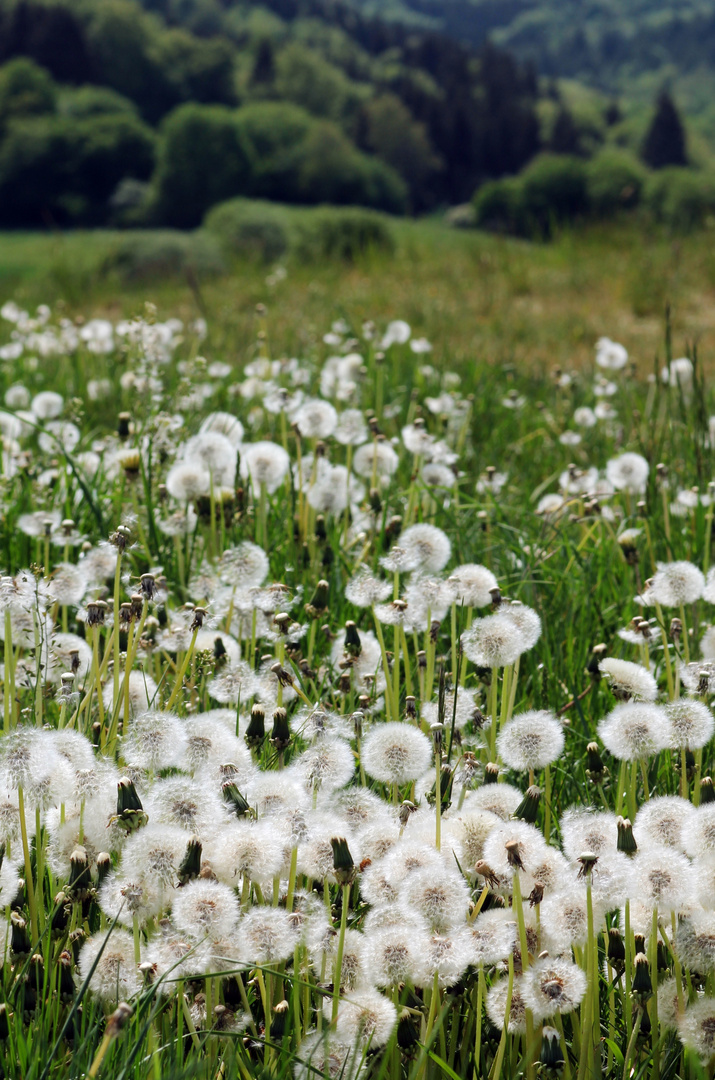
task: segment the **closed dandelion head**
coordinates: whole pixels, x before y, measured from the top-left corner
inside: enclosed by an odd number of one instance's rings
[[[362,764],[366,772],[375,779],[386,783],[399,784],[418,779],[430,766],[432,757],[432,747],[429,739],[415,727],[403,722],[375,724],[365,737],[361,749]]]
[[[641,665],[616,658],[607,658],[599,662],[599,671],[608,679],[610,687],[615,696],[622,700],[636,700],[648,702],[654,702],[657,696],[658,690],[656,681],[649,671]]]
[[[670,729],[670,736],[667,744],[673,748],[684,747],[690,750],[702,749],[711,739],[715,730],[715,720],[710,709],[703,702],[686,698],[681,698],[669,703],[665,706],[666,716]]]
[[[633,824],[634,832],[641,846],[653,845],[671,847],[683,852],[685,835],[696,812],[692,804],[686,799],[676,796],[655,796],[642,805],[638,811]]]
[[[517,771],[524,771],[540,769],[556,761],[564,750],[564,735],[562,725],[553,714],[545,710],[534,710],[515,716],[504,725],[497,738],[497,746],[500,757],[508,767]]]
[[[527,970],[522,979],[522,991],[527,1008],[531,1009],[534,1019],[538,1021],[557,1013],[562,1014],[571,1012],[578,1007],[586,991],[587,981],[583,970],[565,957],[546,957],[537,961]]]
[[[501,667],[513,664],[527,647],[525,637],[513,619],[500,609],[497,613],[475,620],[471,628],[463,633],[461,638],[464,655],[478,667]]]
[[[617,759],[626,761],[643,760],[655,755],[668,745],[668,727],[667,716],[664,709],[654,703],[636,703],[632,702],[619,705],[598,723],[598,734],[608,751]]]
[[[190,882],[181,890],[177,890],[172,903],[172,918],[177,929],[196,941],[208,936],[215,939],[230,936],[234,929],[239,915],[238,899],[233,889],[226,885],[215,881],[198,879]]]

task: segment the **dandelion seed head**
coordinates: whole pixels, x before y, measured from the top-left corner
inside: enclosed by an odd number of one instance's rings
[[[525,771],[543,768],[557,760],[563,751],[564,745],[563,727],[553,714],[545,710],[533,710],[514,717],[504,725],[497,738],[497,746],[500,756],[507,766],[517,771]]]
[[[608,751],[617,759],[626,761],[643,760],[658,753],[668,745],[668,724],[666,711],[656,704],[631,702],[618,705],[604,718],[598,723],[598,735]]]
[[[361,758],[364,769],[372,777],[383,782],[399,785],[411,780],[415,780],[426,771],[430,764],[432,756],[432,747],[429,739],[418,729],[404,722],[390,722],[373,726],[365,737],[361,749]]]
[[[656,680],[646,668],[641,665],[616,658],[606,658],[599,663],[599,669],[608,679],[613,691],[617,696],[637,700],[651,702],[655,701],[658,691]]]

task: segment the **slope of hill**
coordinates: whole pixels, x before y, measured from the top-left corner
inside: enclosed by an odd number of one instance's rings
[[[627,4],[620,0],[351,0],[362,11],[420,26],[426,24],[478,47],[488,38],[524,59],[531,59],[543,75],[578,79],[608,93],[626,94],[635,99],[651,99],[655,88],[664,81],[671,83],[687,111],[696,114],[710,110],[715,86],[715,3],[711,0],[628,0]]]
[[[365,16],[342,0],[266,0],[262,4],[207,0],[0,0],[0,220],[7,224],[76,221],[95,225],[118,219],[136,203],[148,207],[159,224],[196,225],[205,206],[235,195],[299,202],[361,203],[378,209],[420,211],[470,198],[478,182],[519,170],[540,149],[537,78],[532,68],[491,45],[479,51],[426,27],[419,30]]]

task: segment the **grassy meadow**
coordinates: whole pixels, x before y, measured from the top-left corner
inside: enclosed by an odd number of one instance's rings
[[[423,223],[396,223],[396,253],[343,262],[231,266],[223,273],[133,281],[110,267],[115,234],[4,235],[0,244],[0,660],[0,954],[0,1076],[25,1080],[234,1078],[399,1080],[628,1077],[699,1080],[715,1075],[715,658],[713,545],[715,405],[711,384],[715,271],[709,236],[641,235],[634,226],[567,233],[541,246]]]
[[[244,357],[255,339],[254,304],[271,304],[270,328],[275,354],[299,352],[321,338],[326,321],[343,315],[351,320],[404,318],[418,331],[438,340],[444,357],[459,364],[485,360],[545,372],[555,365],[580,367],[592,359],[594,340],[605,332],[625,343],[637,365],[648,368],[663,349],[664,308],[670,304],[673,331],[682,352],[688,342],[699,347],[705,357],[713,352],[715,261],[709,232],[677,237],[656,229],[645,233],[637,223],[609,223],[563,234],[551,244],[535,244],[469,231],[449,230],[437,219],[418,222],[392,221],[397,237],[397,254],[359,260],[358,266],[336,262],[301,265],[288,261],[285,281],[266,286],[272,266],[232,265],[227,273],[195,283],[178,274],[147,282],[128,280],[102,268],[122,235],[102,231],[47,234],[4,233],[0,242],[0,285],[3,296],[17,296],[22,303],[63,302],[71,315],[102,312],[114,316],[136,313],[146,299],[156,304],[160,312],[191,318],[203,313],[209,318],[213,344],[220,350],[228,346]]]

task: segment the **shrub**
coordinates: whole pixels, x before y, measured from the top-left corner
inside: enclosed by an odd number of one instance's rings
[[[290,225],[284,208],[268,202],[237,198],[214,207],[208,214],[204,223],[226,252],[243,258],[271,262],[281,257],[288,248],[290,240]]]
[[[684,168],[672,167],[659,170],[649,178],[644,190],[644,201],[647,208],[656,220],[676,231],[686,232],[701,225],[709,215],[715,213],[715,180],[712,176]]]
[[[56,105],[56,87],[49,73],[31,60],[23,57],[19,57],[8,62],[0,67],[0,127],[13,118],[35,116],[54,112]]]
[[[298,174],[302,145],[315,122],[306,111],[297,106],[280,102],[257,102],[242,107],[235,114],[238,127],[251,149],[254,162],[252,193],[256,198],[289,201],[300,201]]]
[[[506,178],[501,180],[493,181],[484,184],[477,190],[474,200],[474,223],[477,227],[491,231],[517,235],[523,227],[522,217],[523,187],[519,178]]]
[[[164,224],[180,227],[191,227],[199,224],[208,208],[235,195],[249,195],[253,180],[252,155],[247,141],[236,120],[236,114],[226,107],[186,104],[173,111],[163,126],[156,175],[156,218]]]
[[[120,239],[102,265],[102,273],[106,275],[114,273],[125,283],[150,281],[158,278],[185,277],[189,275],[201,277],[220,273],[226,268],[218,246],[214,238],[202,232],[187,233],[168,230],[129,233]]]
[[[107,87],[86,85],[76,88],[63,88],[59,99],[58,110],[61,114],[80,118],[99,115],[123,113],[134,116],[138,115],[136,105],[123,95]]]
[[[391,254],[395,251],[395,238],[386,218],[382,214],[356,207],[346,208],[322,207],[300,219],[297,228],[296,253],[303,258],[337,258],[352,261],[371,252]]]
[[[627,152],[616,149],[606,149],[587,163],[587,192],[591,212],[600,217],[608,217],[622,209],[630,209],[639,204],[647,175],[646,171],[638,161]]]
[[[587,176],[585,163],[580,159],[568,156],[542,155],[526,168],[521,177],[522,188],[521,211],[524,226],[528,231],[548,237],[556,224],[572,221],[588,212]]]
[[[357,150],[336,126],[328,122],[318,122],[313,128],[302,144],[298,175],[300,198],[304,202],[352,205],[362,205],[394,213],[404,213],[408,196],[406,185],[390,166]]]

